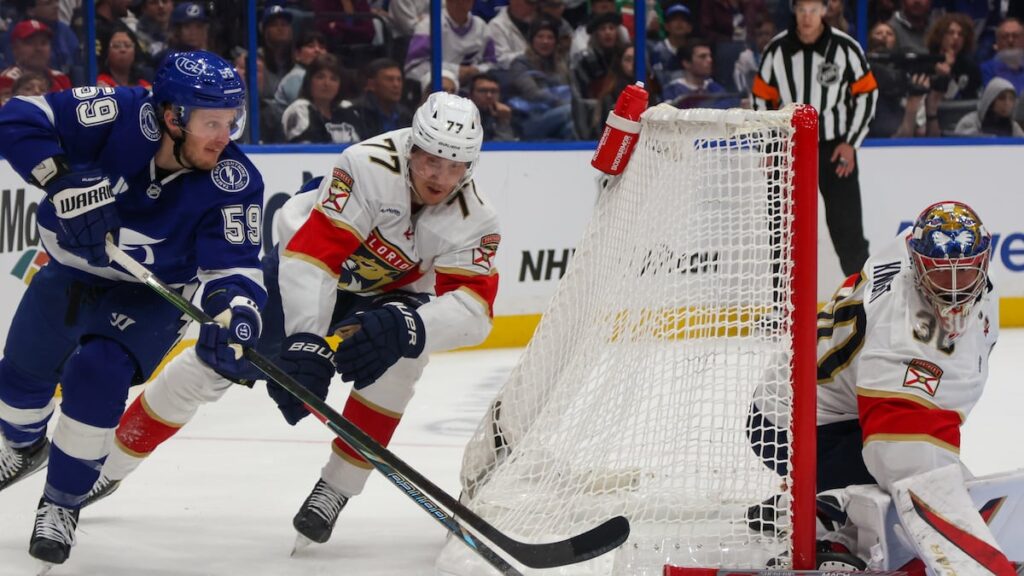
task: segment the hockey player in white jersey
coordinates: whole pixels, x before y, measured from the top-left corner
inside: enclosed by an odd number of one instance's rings
[[[500,238],[496,213],[476,189],[472,176],[483,140],[479,112],[470,100],[441,92],[432,94],[416,113],[411,128],[388,132],[346,149],[317,188],[297,194],[281,208],[276,226],[279,247],[264,257],[263,268],[268,294],[259,349],[322,399],[335,372],[354,385],[342,415],[386,446],[399,422],[430,353],[477,344],[489,334],[499,275],[493,265]],[[116,449],[106,464],[92,501],[106,494],[150,453],[192,417],[200,403],[214,399],[187,392],[187,373],[180,378],[162,378],[152,384],[128,411],[118,427]],[[361,491],[372,467],[340,440],[335,440],[327,465],[293,521],[300,534],[312,541],[327,542],[343,505]],[[309,413],[301,402],[278,386],[268,382],[268,391],[289,423],[295,424]],[[339,331],[347,335],[334,353],[324,338]]]
[[[876,492],[894,504],[905,541],[919,559],[915,565],[871,565],[875,568],[902,568],[921,575],[925,564],[935,574],[1016,574],[969,497],[959,459],[961,426],[981,395],[987,378],[989,355],[998,337],[997,303],[988,274],[991,238],[975,211],[961,202],[940,202],[929,207],[891,245],[868,261],[861,273],[849,277],[818,315],[817,423],[818,435],[818,493],[833,490],[828,498],[819,497],[819,512],[834,508],[835,528],[819,545],[819,565],[824,557],[848,568],[866,568],[868,550],[858,550],[857,527],[845,522],[844,488],[853,485],[877,485]],[[755,450],[781,474],[785,474],[785,454],[772,454],[770,439],[759,432],[751,435]],[[755,396],[752,431],[763,414],[776,413],[761,394]],[[777,435],[786,435],[787,422],[775,422]],[[885,533],[884,527],[862,527]]]

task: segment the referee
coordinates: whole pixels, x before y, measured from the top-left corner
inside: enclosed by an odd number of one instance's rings
[[[841,31],[825,24],[826,2],[819,0],[793,0],[794,22],[788,30],[775,37],[765,48],[760,69],[752,84],[753,106],[755,110],[776,109],[786,104],[799,103],[812,105],[819,113],[819,186],[824,200],[827,225],[844,274],[848,276],[859,272],[868,256],[868,243],[863,234],[862,211],[855,149],[865,138],[875,111],[877,96],[877,84],[861,48],[855,40]]]

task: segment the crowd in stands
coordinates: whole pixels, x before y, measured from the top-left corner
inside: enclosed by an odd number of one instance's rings
[[[633,3],[622,0],[444,0],[442,28],[442,89],[472,98],[480,108],[488,140],[550,140],[597,139],[618,94],[635,76]],[[411,123],[411,113],[432,89],[429,0],[259,0],[258,47],[259,135],[262,143],[350,143]],[[1024,85],[1024,0],[868,0],[867,54],[880,88],[871,138],[972,135],[1023,137],[1024,104],[1018,104]],[[6,0],[0,4],[0,105],[13,95],[35,95],[89,84],[86,52],[96,50],[96,86],[150,86],[153,70],[169,52],[208,49],[233,60],[243,77],[247,72],[246,1],[95,0],[95,47],[86,46],[84,0]],[[792,20],[789,0],[647,0],[646,82],[654,103],[667,102],[678,107],[750,107],[749,91],[765,45]],[[841,0],[827,0],[827,24],[855,37],[855,7]]]

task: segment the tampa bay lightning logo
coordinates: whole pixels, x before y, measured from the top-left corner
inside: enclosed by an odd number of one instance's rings
[[[139,117],[141,133],[149,140],[155,142],[159,140],[161,135],[156,119],[153,107],[148,101],[140,107]]]
[[[175,59],[174,64],[176,69],[185,74],[191,76],[200,76],[205,74],[207,66],[205,62],[194,60],[185,56],[180,56]]]
[[[219,162],[211,172],[212,179],[216,187],[226,192],[237,192],[242,190],[248,185],[250,178],[246,168],[240,162],[231,159],[227,159]]]

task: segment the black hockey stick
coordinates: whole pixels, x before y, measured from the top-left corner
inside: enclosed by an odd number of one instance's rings
[[[520,573],[472,534],[462,528],[456,518],[461,520],[521,564],[538,569],[557,567],[589,560],[612,550],[626,541],[630,530],[628,520],[622,516],[613,517],[591,530],[562,541],[547,543],[524,543],[511,538],[470,510],[346,419],[253,348],[244,348],[244,356],[265,375],[304,403],[309,410],[329,427],[332,431],[373,465],[376,469],[458,538],[504,574],[516,575]],[[159,279],[108,239],[105,250],[111,259],[174,306],[195,320],[204,323],[214,321],[208,315]],[[446,512],[431,500],[438,500],[451,514]]]

